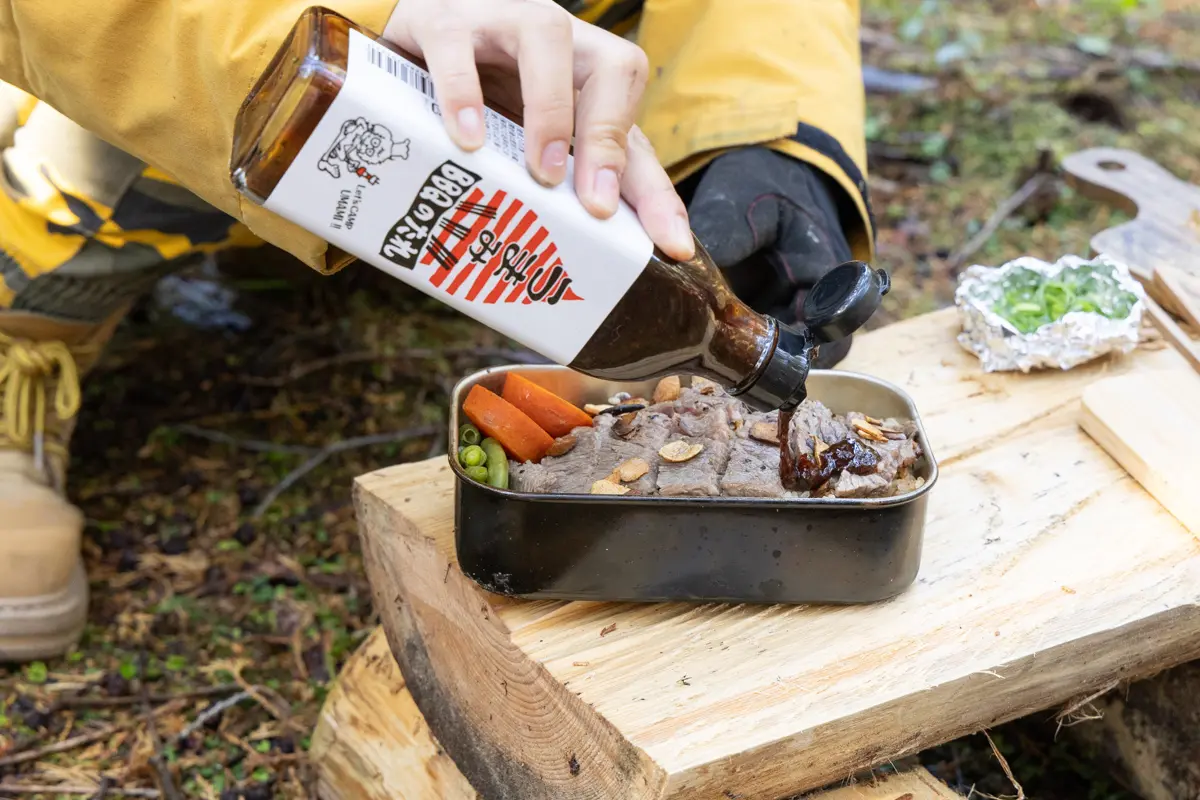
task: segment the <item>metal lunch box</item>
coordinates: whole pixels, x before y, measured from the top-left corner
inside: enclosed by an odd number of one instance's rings
[[[857,411],[873,416],[913,419],[923,454],[913,471],[926,482],[913,492],[881,499],[610,496],[583,494],[534,494],[499,489],[470,480],[455,457],[462,402],[470,388],[479,383],[499,394],[506,374],[513,371],[578,405],[600,403],[619,391],[649,397],[658,381],[616,382],[597,379],[557,365],[513,365],[486,369],[463,378],[454,388],[449,425],[449,460],[457,478],[455,509],[457,557],[461,570],[488,591],[521,598],[614,601],[709,601],[766,603],[863,603],[885,599],[900,593],[915,580],[919,566],[928,497],[939,471],[912,399],[899,387],[866,375],[838,370],[813,370],[808,379],[808,395],[838,413]]]

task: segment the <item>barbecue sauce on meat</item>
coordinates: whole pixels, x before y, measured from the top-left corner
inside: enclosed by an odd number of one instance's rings
[[[844,439],[834,443],[817,458],[813,453],[793,453],[789,443],[789,428],[795,409],[779,412],[777,436],[780,442],[780,475],[784,488],[790,491],[819,491],[833,476],[845,471],[860,475],[873,474],[878,468],[879,458],[877,453],[854,438]]]
[[[842,266],[814,286],[808,297],[823,299],[815,315],[805,305],[810,327],[787,331],[788,349],[780,346],[782,326],[773,318],[757,313],[736,297],[698,241],[696,257],[685,263],[670,259],[655,247],[647,263],[567,366],[604,379],[630,381],[682,373],[704,376],[721,384],[731,393],[759,410],[791,409],[803,400],[812,350],[823,339],[842,338],[868,318],[887,289],[887,278],[858,261]],[[265,205],[317,129],[325,130],[324,117],[346,84],[354,30],[421,68],[424,63],[328,9],[310,8],[302,16],[242,106],[236,121],[231,173],[234,185],[250,200]],[[355,258],[331,245],[325,271],[335,271]],[[558,273],[542,282],[535,303],[551,289],[565,290]],[[487,107],[519,126],[520,115],[489,100]],[[414,283],[420,289],[439,298],[438,289]],[[470,303],[461,309],[473,316],[480,307]],[[420,154],[423,141],[413,141],[411,153]],[[471,176],[461,168],[454,174],[468,180]],[[401,158],[409,158],[406,140]],[[556,324],[572,324],[569,315]],[[386,255],[363,252],[363,258]]]
[[[876,453],[855,439],[845,439],[833,444],[817,458],[812,455],[802,453],[796,456],[791,475],[796,490],[817,492],[835,475],[844,471],[859,475],[867,475],[876,471],[878,464],[878,457]],[[785,488],[790,488],[785,480]]]

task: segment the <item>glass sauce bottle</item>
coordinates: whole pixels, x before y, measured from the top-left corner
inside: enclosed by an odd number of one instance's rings
[[[560,363],[587,374],[613,380],[640,380],[681,373],[706,376],[760,410],[792,409],[803,400],[810,361],[820,343],[848,335],[871,316],[888,287],[887,276],[855,261],[833,270],[810,291],[805,306],[806,327],[792,331],[790,353],[778,346],[782,324],[749,308],[735,296],[698,241],[694,259],[679,263],[654,247],[624,202],[611,221],[592,218],[573,195],[571,175],[556,190],[536,185],[525,168],[519,115],[486,102],[488,145],[473,154],[457,149],[444,129],[431,82],[420,61],[328,9],[310,8],[303,14],[243,104],[236,122],[230,177],[241,193],[329,241],[333,269],[359,257]]]

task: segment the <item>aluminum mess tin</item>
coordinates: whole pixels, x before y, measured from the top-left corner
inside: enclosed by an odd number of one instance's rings
[[[813,370],[808,379],[808,394],[837,413],[855,411],[881,418],[912,419],[923,454],[913,472],[926,480],[917,490],[892,497],[864,499],[622,496],[579,494],[534,494],[494,488],[469,479],[456,458],[458,427],[467,420],[460,408],[470,388],[479,383],[499,394],[506,375],[512,371],[579,405],[604,402],[618,391],[649,398],[658,381],[621,383],[596,379],[557,365],[514,365],[487,369],[463,378],[454,389],[449,430],[449,459],[456,476],[456,550],[461,570],[488,591],[521,598],[615,601],[709,601],[767,603],[866,603],[896,596],[914,581],[919,567],[928,496],[937,479],[937,466],[913,401],[899,387],[865,375],[837,370]]]

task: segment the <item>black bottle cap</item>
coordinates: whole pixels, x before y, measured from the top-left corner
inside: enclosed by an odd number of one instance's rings
[[[803,307],[804,324],[809,328],[817,345],[846,338],[860,328],[877,310],[883,297],[890,290],[890,279],[884,270],[875,270],[862,261],[849,261],[838,266],[819,279],[806,296]]]
[[[775,347],[755,382],[739,395],[740,399],[760,411],[789,410],[799,405],[806,398],[806,382],[810,368],[810,360],[813,342],[807,331],[799,330],[777,323],[778,335]]]

